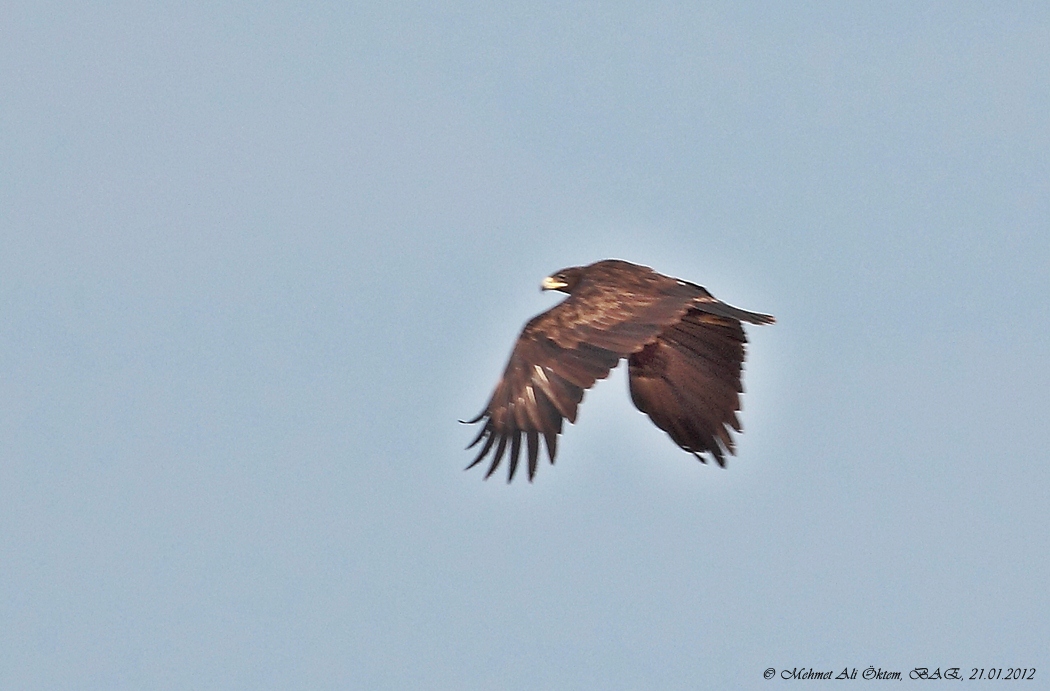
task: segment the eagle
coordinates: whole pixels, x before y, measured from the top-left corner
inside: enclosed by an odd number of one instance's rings
[[[552,465],[565,418],[574,423],[585,391],[609,374],[622,358],[628,359],[630,395],[635,406],[684,450],[706,463],[705,452],[724,468],[726,453],[736,454],[731,430],[743,431],[739,419],[742,367],[747,339],[741,323],[772,324],[775,317],[736,308],[713,297],[704,287],[655,272],[651,268],[620,260],[604,260],[588,265],[563,269],[541,281],[541,289],[564,292],[570,297],[528,321],[516,342],[504,372],[483,412],[465,424],[485,422],[468,449],[483,444],[468,469],[473,468],[492,452],[486,479],[496,471],[509,448],[508,483],[514,479],[523,445],[527,448],[528,478],[532,483],[537,469],[542,435]]]

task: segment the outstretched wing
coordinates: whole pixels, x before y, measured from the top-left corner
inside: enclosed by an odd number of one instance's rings
[[[629,381],[632,400],[637,408],[645,413],[681,447],[704,461],[702,453],[709,452],[720,466],[725,466],[725,453],[735,454],[735,446],[729,427],[739,433],[742,427],[736,414],[740,408],[741,374],[747,340],[741,324],[737,319],[709,313],[706,305],[696,305],[679,321],[662,332],[657,339],[629,358]],[[768,316],[753,314],[755,318]]]
[[[492,451],[492,461],[485,478],[494,474],[509,446],[508,483],[516,472],[524,436],[528,460],[528,475],[531,482],[536,472],[541,434],[545,440],[548,457],[553,465],[564,418],[574,422],[585,391],[599,379],[605,378],[620,359],[640,350],[683,316],[697,295],[695,287],[667,278],[644,267],[618,262],[603,262],[592,266],[568,299],[529,321],[516,342],[505,371],[484,411],[470,423],[484,421],[484,425],[468,449],[482,442],[481,449],[468,468],[476,466]]]

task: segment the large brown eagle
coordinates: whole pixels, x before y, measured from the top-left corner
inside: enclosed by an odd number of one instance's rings
[[[565,291],[570,297],[530,320],[519,336],[502,377],[484,411],[468,423],[486,422],[468,449],[485,440],[469,470],[494,449],[486,479],[495,472],[510,445],[508,483],[515,477],[524,436],[527,447],[529,481],[533,480],[537,467],[540,434],[546,443],[548,457],[553,465],[564,418],[574,423],[585,390],[608,375],[621,358],[628,358],[630,395],[636,407],[643,412],[678,445],[705,463],[705,452],[724,468],[726,452],[736,454],[729,427],[741,433],[739,418],[742,368],[746,338],[741,322],[766,325],[776,321],[769,315],[744,311],[717,300],[702,286],[659,274],[650,268],[618,260],[603,260],[587,266],[564,269],[543,280],[541,289]]]

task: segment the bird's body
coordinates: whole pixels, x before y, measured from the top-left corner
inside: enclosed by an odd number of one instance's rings
[[[742,430],[736,414],[740,409],[741,375],[746,340],[741,321],[757,324],[774,323],[771,316],[741,310],[716,300],[703,287],[656,273],[649,268],[618,260],[604,260],[587,266],[565,269],[545,279],[541,287],[568,293],[570,297],[528,322],[517,340],[504,373],[484,411],[470,423],[486,421],[471,447],[485,440],[470,469],[492,451],[493,457],[486,479],[496,470],[509,447],[509,482],[514,476],[524,441],[527,452],[529,481],[536,473],[541,435],[553,465],[564,418],[573,423],[585,390],[609,374],[622,358],[628,358],[632,402],[680,446],[704,461],[702,453],[710,453],[719,465],[725,465],[725,452],[736,452],[729,429]]]

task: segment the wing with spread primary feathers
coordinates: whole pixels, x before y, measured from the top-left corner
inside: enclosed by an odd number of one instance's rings
[[[725,466],[725,453],[735,454],[735,447],[729,428],[741,432],[741,426],[736,413],[740,410],[741,376],[746,337],[738,319],[712,314],[703,308],[690,309],[680,321],[663,331],[657,339],[629,358],[629,380],[631,396],[636,407],[644,412],[682,448],[704,461],[700,453],[709,452],[720,466]],[[768,315],[753,315],[756,319]]]

